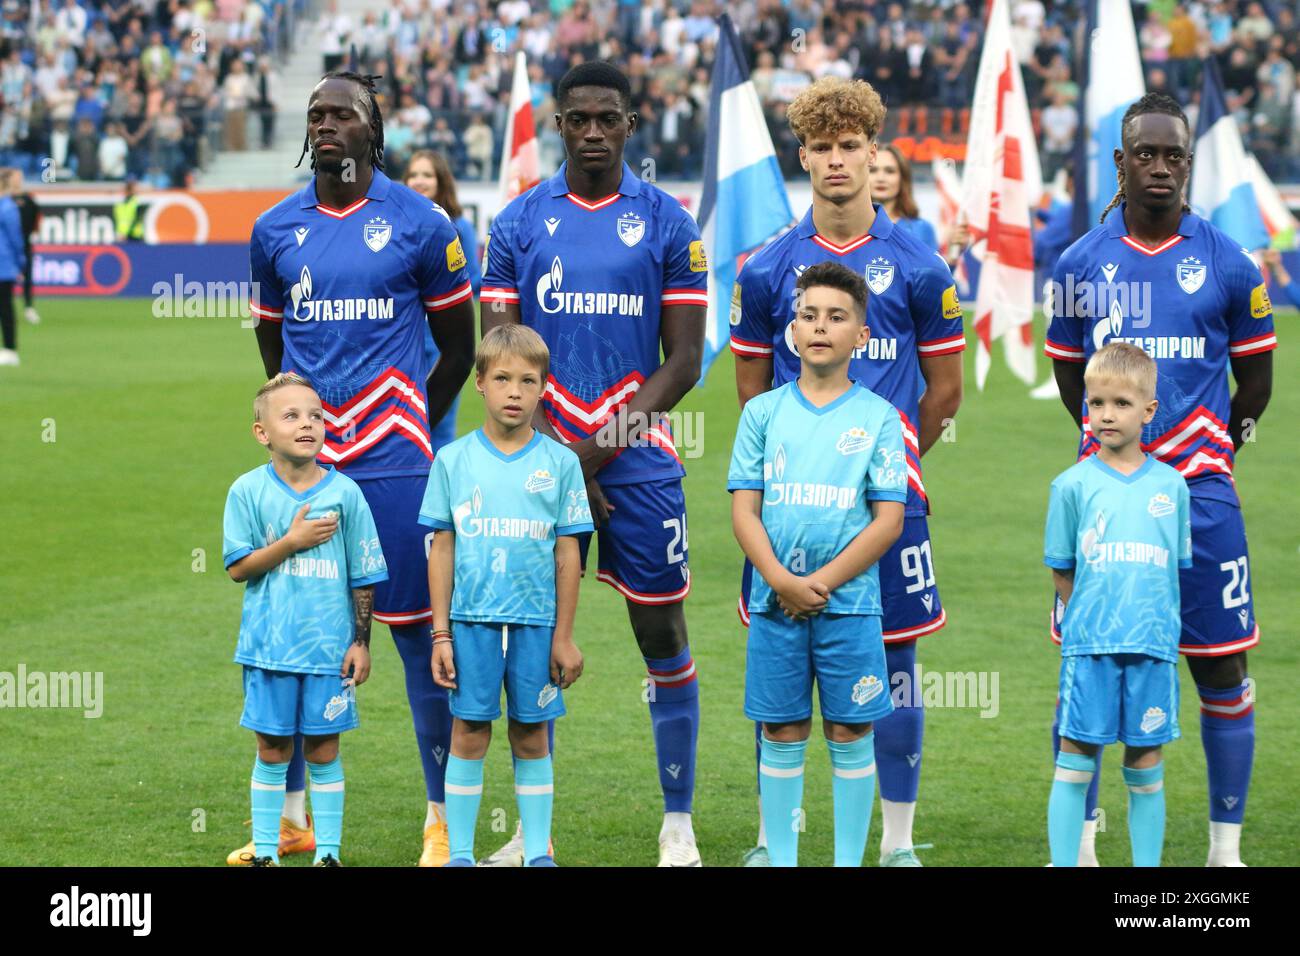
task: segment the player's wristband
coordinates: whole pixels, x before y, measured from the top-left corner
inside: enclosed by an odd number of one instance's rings
[[[450,637],[443,637],[435,639],[432,643],[434,647],[440,644],[448,644],[453,643],[453,639]]]

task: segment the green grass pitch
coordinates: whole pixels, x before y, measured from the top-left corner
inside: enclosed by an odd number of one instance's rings
[[[265,460],[249,433],[251,395],[262,379],[252,333],[231,320],[152,318],[147,300],[46,300],[40,327],[20,327],[22,367],[0,370],[5,439],[0,468],[4,527],[0,558],[0,671],[103,671],[103,716],[93,720],[71,710],[9,709],[0,714],[6,785],[0,789],[0,865],[221,865],[227,852],[246,841],[253,735],[237,726],[241,703],[239,668],[232,662],[242,591],[220,568],[223,497],[234,477]],[[1075,432],[1058,401],[1032,401],[997,358],[987,391],[975,393],[967,350],[968,386],[953,442],[938,445],[926,458],[935,568],[950,624],[920,643],[919,659],[926,670],[997,672],[1000,711],[986,720],[973,709],[930,709],[916,834],[926,866],[1042,865],[1048,858],[1044,819],[1051,774],[1049,733],[1059,657],[1044,635],[1051,586],[1040,556],[1049,479],[1073,462]],[[1281,313],[1273,403],[1236,472],[1251,537],[1251,578],[1264,643],[1249,656],[1258,687],[1258,743],[1242,853],[1252,865],[1295,865],[1300,859],[1294,796],[1300,773],[1300,700],[1296,695],[1295,583],[1300,579],[1295,501],[1300,360],[1286,342],[1297,315]],[[695,825],[705,865],[735,865],[756,834],[753,727],[742,715],[744,636],[735,612],[740,556],[731,533],[724,477],[738,413],[729,355],[684,405],[704,415],[703,457],[686,462],[693,591],[686,606],[703,699]],[[620,597],[589,574],[582,587],[576,638],[588,662],[558,729],[555,847],[561,865],[654,865],[661,808],[639,658]],[[363,727],[343,738],[348,787],[343,853],[347,865],[413,866],[419,852],[425,797],[398,657],[384,626],[375,626],[373,679],[359,693]],[[1195,690],[1183,666],[1182,740],[1168,746],[1166,864],[1200,866],[1207,852],[1205,774]],[[828,757],[816,742],[809,752],[803,863],[829,864],[832,836]],[[503,727],[490,752],[477,848],[490,853],[516,819]],[[1098,856],[1106,866],[1128,865],[1125,800],[1115,747],[1104,764]],[[482,406],[468,388],[459,430],[474,428]],[[877,810],[866,858],[874,865],[880,827]]]

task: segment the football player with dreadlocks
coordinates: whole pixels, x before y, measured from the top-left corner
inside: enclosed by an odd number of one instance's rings
[[[373,513],[390,578],[375,590],[374,619],[388,624],[404,664],[407,690],[425,775],[428,803],[421,865],[439,865],[447,860],[443,775],[451,728],[447,696],[432,680],[426,532],[417,519],[433,455],[428,430],[450,407],[473,365],[474,305],[464,251],[448,215],[431,201],[385,175],[383,122],[373,76],[338,70],[323,77],[308,98],[303,158],[310,154],[313,179],[258,218],[251,237],[252,316],[266,376],[289,370],[304,376],[321,396],[327,434],[319,463],[343,471],[358,483]],[[255,789],[287,791],[280,832],[279,854],[311,850],[316,842],[337,841],[324,814],[318,815],[315,835],[304,807],[305,778],[300,736],[289,764],[258,760],[252,785]],[[314,790],[335,795],[343,789],[343,773],[335,763],[309,766]],[[440,354],[432,368],[424,347],[426,322]],[[252,861],[248,848],[230,855],[231,865]],[[288,530],[268,528],[268,539]]]
[[[1142,433],[1142,449],[1181,472],[1190,490],[1193,565],[1180,574],[1182,625],[1180,651],[1187,659],[1201,702],[1201,737],[1208,767],[1210,838],[1208,866],[1240,866],[1239,842],[1254,752],[1253,694],[1247,676],[1246,651],[1260,642],[1252,600],[1245,529],[1233,474],[1234,458],[1268,404],[1272,382],[1272,350],[1276,348],[1272,309],[1260,270],[1248,252],[1186,205],[1184,195],[1192,164],[1188,120],[1179,105],[1165,94],[1148,93],[1131,106],[1122,119],[1122,148],[1114,151],[1118,188],[1099,225],[1067,249],[1056,265],[1051,291],[1046,348],[1064,404],[1081,429],[1080,459],[1101,447],[1090,423],[1084,392],[1084,366],[1093,353],[1109,342],[1127,342],[1143,348],[1158,364],[1158,411]],[[1176,721],[1176,716],[1153,706],[1143,717],[1144,728]],[[1080,810],[1093,769],[1071,777]],[[1085,834],[1080,863],[1095,865]],[[1152,499],[1151,514],[1157,519],[1166,513],[1163,503]],[[1230,396],[1227,372],[1230,367],[1237,390]],[[1053,614],[1054,637],[1059,640],[1059,614]]]

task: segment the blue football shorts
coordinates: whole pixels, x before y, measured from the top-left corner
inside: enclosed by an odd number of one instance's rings
[[[1146,747],[1162,745],[1178,738],[1179,679],[1176,663],[1138,654],[1074,655],[1062,657],[1059,686],[1059,736],[1085,743],[1104,745],[1118,740],[1129,746]]]
[[[879,616],[822,613],[798,622],[786,617],[779,609],[752,614],[748,633],[745,690],[745,714],[749,719],[769,723],[787,723],[809,719],[812,714],[812,692],[815,679],[823,718],[842,724],[865,724],[881,719],[893,711]]]
[[[521,723],[539,723],[563,716],[566,712],[561,691],[550,679],[550,667],[553,626],[506,624],[453,621],[454,640],[452,645],[457,688],[448,694],[452,716],[469,721],[493,721],[501,716],[500,698],[504,685],[508,717]]]
[[[243,666],[244,707],[240,722],[241,726],[268,736],[291,736],[298,733],[310,736],[328,736],[359,727],[354,687],[338,674],[322,675],[275,671],[248,665]]]
[[[663,605],[683,602],[690,589],[687,541],[686,507],[680,478],[666,478],[636,484],[601,486],[606,498],[613,507],[607,524],[599,527],[596,533],[599,551],[597,579],[610,585],[631,602],[647,605]],[[577,536],[585,570],[592,534]]]

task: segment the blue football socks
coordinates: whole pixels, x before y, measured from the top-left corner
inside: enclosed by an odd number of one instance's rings
[[[855,741],[843,742],[827,741],[832,765],[833,789],[835,867],[861,867],[875,797],[876,759],[874,749],[874,733],[869,733]]]
[[[251,803],[253,834],[256,856],[278,859],[280,821],[285,797],[285,784],[289,763],[274,764],[264,762],[257,756],[253,770],[251,784]]]
[[[320,862],[327,854],[339,859],[345,797],[344,774],[340,756],[324,764],[308,762],[316,843],[315,862]]]

